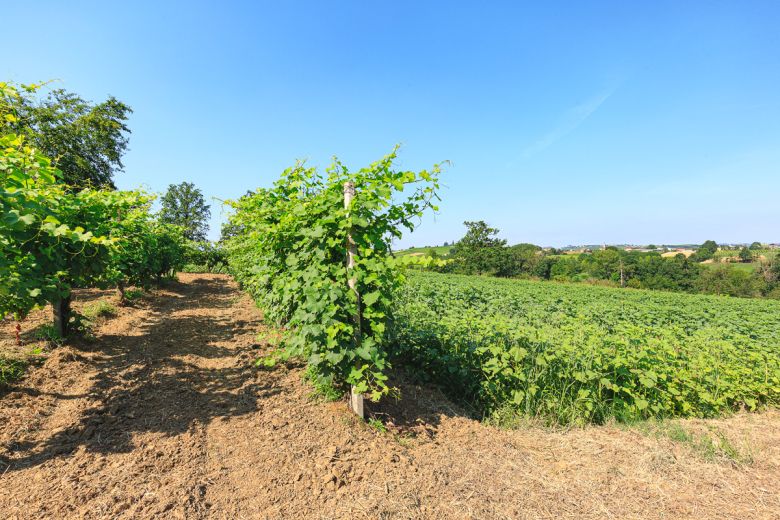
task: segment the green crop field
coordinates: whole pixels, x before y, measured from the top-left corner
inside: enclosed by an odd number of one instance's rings
[[[769,404],[780,405],[780,302],[564,284],[425,273],[411,273],[396,305],[394,334],[400,362],[418,371],[419,376],[438,382],[450,394],[476,405],[487,414],[507,411],[559,423],[574,424],[605,421],[611,418],[627,421],[651,417],[712,416],[741,408],[754,409]]]

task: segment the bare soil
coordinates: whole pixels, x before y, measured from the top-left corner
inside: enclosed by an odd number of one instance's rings
[[[129,518],[301,519],[370,518],[384,519],[623,518],[780,518],[780,412],[742,414],[716,421],[679,421],[689,431],[718,432],[740,456],[707,455],[691,443],[633,428],[606,426],[560,431],[531,426],[509,431],[495,428],[476,421],[434,389],[400,382],[403,399],[371,409],[387,425],[386,433],[354,419],[343,402],[327,403],[313,399],[300,366],[259,369],[253,364],[275,332],[263,324],[261,314],[227,276],[181,274],[180,281],[158,291],[99,324],[93,338],[50,349],[15,387],[0,391],[0,519]],[[13,346],[13,323],[0,326],[1,352],[20,355],[30,348]],[[76,308],[93,299],[114,299],[113,293],[88,291],[79,293]],[[24,325],[28,342],[30,328],[49,319],[42,313]]]

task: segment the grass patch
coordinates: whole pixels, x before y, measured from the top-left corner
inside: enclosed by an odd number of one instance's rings
[[[311,395],[314,399],[332,402],[340,400],[345,393],[334,385],[332,379],[325,377],[320,374],[310,365],[304,373],[304,379],[312,385],[313,389]]]
[[[64,339],[60,336],[55,327],[51,324],[42,324],[33,330],[32,333],[33,337],[37,340],[42,341],[54,346],[59,346],[64,343]]]
[[[140,298],[144,295],[144,291],[143,290],[135,289],[130,289],[125,292],[125,298],[128,300],[135,300]]]
[[[85,308],[83,313],[73,311],[71,314],[68,327],[68,338],[77,336],[90,341],[95,339],[94,332],[95,319],[113,316],[116,314],[116,309],[111,305],[104,302],[99,302]],[[66,339],[61,336],[53,324],[47,323],[37,327],[32,331],[32,335],[36,340],[45,342],[51,347],[57,347],[66,343]],[[106,305],[97,305],[101,303]]]
[[[0,388],[6,387],[19,380],[23,376],[27,366],[25,361],[0,357]]]
[[[645,435],[657,438],[666,438],[676,443],[687,446],[690,450],[704,460],[710,462],[716,462],[720,460],[726,460],[732,463],[742,465],[748,465],[753,463],[753,456],[749,449],[743,449],[733,444],[731,440],[720,430],[714,426],[707,426],[704,430],[700,429],[688,428],[678,422],[664,421],[650,421],[634,423],[631,428]]]
[[[552,426],[537,418],[525,414],[521,412],[515,407],[509,404],[503,404],[484,417],[483,422],[488,425],[501,429],[510,430],[524,429],[536,427],[543,427],[548,428]]]
[[[93,341],[96,339],[94,334],[95,320],[86,316],[83,313],[73,312],[70,320],[68,336],[78,336],[88,341]]]
[[[707,268],[713,268],[726,266],[727,269],[750,272],[751,273],[757,270],[760,264],[756,262],[745,263],[737,262],[727,262],[721,263],[715,262],[717,263],[703,263],[699,264]]]
[[[91,320],[102,318],[109,318],[117,315],[117,310],[115,306],[108,302],[103,300],[98,301],[84,306],[82,310],[83,316]]]
[[[367,425],[372,428],[382,433],[387,433],[387,428],[383,422],[379,418],[372,417],[367,420]]]
[[[129,303],[138,300],[144,296],[144,291],[139,289],[129,289],[125,291],[124,297],[125,301]]]

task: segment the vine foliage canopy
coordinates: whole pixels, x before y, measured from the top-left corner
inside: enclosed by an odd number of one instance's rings
[[[231,269],[239,283],[253,296],[269,318],[285,326],[287,333],[277,358],[304,357],[317,377],[336,386],[353,385],[357,392],[369,394],[374,401],[389,392],[386,373],[388,362],[387,340],[393,293],[402,281],[400,266],[392,256],[391,241],[401,237],[404,230],[412,231],[427,208],[437,211],[440,165],[418,172],[394,169],[397,147],[388,156],[353,173],[337,159],[323,173],[300,162],[285,171],[271,188],[259,190],[231,203],[235,210],[229,225],[236,231],[227,244]],[[348,181],[354,185],[357,194],[346,208],[344,202],[344,186]],[[349,236],[354,243],[356,256],[353,268],[346,265]],[[355,280],[355,292],[348,285],[349,279]]]

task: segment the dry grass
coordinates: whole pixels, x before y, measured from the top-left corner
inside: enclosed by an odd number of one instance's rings
[[[686,258],[689,257],[695,253],[695,251],[693,250],[682,250],[678,251],[670,251],[662,254],[661,256],[667,258],[675,257],[678,254],[682,254],[686,256]]]

